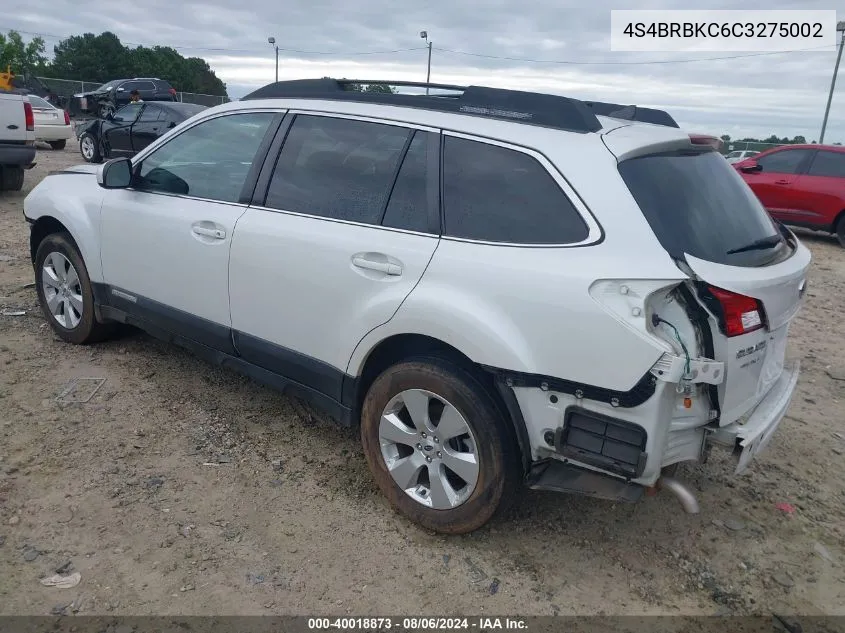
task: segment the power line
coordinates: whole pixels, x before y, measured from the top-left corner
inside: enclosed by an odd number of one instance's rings
[[[584,61],[537,59],[524,57],[503,56],[477,53],[444,47],[434,47],[437,51],[460,55],[487,59],[528,63],[563,65],[632,65],[677,64],[727,60],[818,50],[831,47],[827,45],[789,51],[769,51],[703,58],[637,61]],[[282,51],[306,55],[337,56],[362,56],[384,54],[391,54],[414,51],[427,50],[427,47],[415,47],[387,50],[357,51],[348,52],[340,51],[315,51],[278,47]],[[248,53],[264,53],[265,49],[242,49],[222,47],[205,47],[168,45],[167,47],[179,50],[195,50],[209,52]],[[34,32],[17,29],[11,29],[23,34],[61,40],[68,37],[53,34]],[[131,42],[122,42],[129,46],[140,46],[149,47],[149,45]]]
[[[335,55],[358,56],[382,54],[392,54],[410,51],[425,50],[428,47],[417,47],[386,50],[358,51],[349,52],[337,51],[313,51],[291,48],[278,47],[280,51],[292,52],[294,53],[314,55]],[[266,49],[241,49],[222,47],[201,47],[193,46],[155,45],[181,50],[194,50],[212,52],[253,53],[264,53]],[[34,32],[17,29],[10,29],[22,34],[60,40],[66,39],[70,36],[61,36],[53,34]],[[141,46],[149,48],[150,45],[126,41],[123,44],[134,47]]]
[[[687,63],[736,59],[750,57],[773,55],[787,53],[817,50],[830,47],[830,45],[787,51],[769,51],[718,57],[685,59],[665,60],[635,61],[581,61],[559,60],[546,60],[518,57],[501,56],[475,53],[442,47],[435,47],[439,51],[461,55],[498,60],[565,65],[635,65],[666,64]]]

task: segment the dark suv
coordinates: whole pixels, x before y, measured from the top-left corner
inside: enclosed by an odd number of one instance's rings
[[[79,101],[79,110],[85,113],[94,114],[104,119],[116,109],[130,102],[130,95],[134,90],[138,91],[143,101],[178,101],[176,91],[168,81],[155,78],[114,79],[93,91],[74,95],[75,99]]]

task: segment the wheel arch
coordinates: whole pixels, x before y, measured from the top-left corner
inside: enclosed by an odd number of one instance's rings
[[[34,265],[37,250],[44,238],[55,233],[66,233],[81,255],[91,281],[96,283],[102,281],[102,275],[98,248],[96,242],[96,231],[92,219],[80,208],[79,218],[75,218],[71,214],[59,213],[45,213],[34,219],[30,218],[31,225],[29,243],[31,260]]]
[[[531,460],[531,450],[526,426],[519,406],[512,388],[498,380],[494,374],[475,362],[461,350],[433,336],[415,333],[402,333],[386,337],[370,348],[361,358],[357,373],[357,378],[352,378],[344,384],[344,400],[352,404],[354,424],[358,422],[364,399],[371,384],[385,369],[403,360],[428,356],[451,362],[477,379],[488,393],[504,418],[508,422],[518,446],[523,467],[526,472]]]

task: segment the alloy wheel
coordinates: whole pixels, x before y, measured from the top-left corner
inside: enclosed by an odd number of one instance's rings
[[[408,389],[393,397],[383,411],[379,426],[379,438],[382,456],[393,480],[407,495],[424,506],[438,510],[449,510],[462,504],[472,495],[479,477],[479,458],[476,440],[466,420],[456,407],[440,396],[422,389]]]
[[[42,266],[41,277],[42,288],[49,311],[58,324],[67,329],[75,329],[82,319],[84,305],[81,282],[76,270],[70,261],[61,253],[54,251],[47,256]]]

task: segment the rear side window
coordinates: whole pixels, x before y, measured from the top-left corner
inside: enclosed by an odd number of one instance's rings
[[[808,172],[809,175],[815,176],[841,178],[845,178],[845,153],[832,152],[820,150],[815,156]]]
[[[285,141],[270,183],[265,205],[272,208],[331,218],[376,225],[380,223],[401,156],[412,130],[394,126],[339,118],[297,115]]]
[[[680,258],[685,254],[716,263],[740,266],[760,266],[772,260],[780,246],[729,254],[731,250],[748,246],[759,240],[780,234],[778,229],[755,195],[734,168],[717,153],[712,152],[673,152],[633,158],[619,164],[620,173],[656,236],[666,250],[675,258]]]
[[[792,150],[785,150],[777,152],[758,158],[757,163],[761,166],[764,173],[771,173],[794,174],[798,173],[805,160],[808,158],[811,152],[810,150],[796,149]]]
[[[589,233],[587,225],[567,197],[544,167],[532,157],[522,152],[482,142],[446,136],[443,163],[445,236],[491,242],[531,244],[569,244],[584,241]]]

